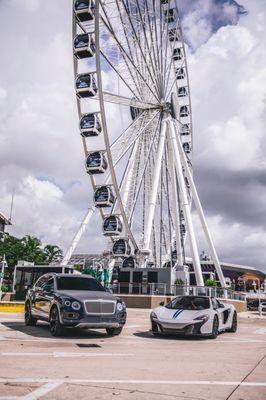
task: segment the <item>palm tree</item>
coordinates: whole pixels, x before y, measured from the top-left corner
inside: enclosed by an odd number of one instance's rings
[[[44,250],[45,258],[46,256],[45,261],[49,263],[58,262],[62,260],[63,255],[62,251],[58,246],[54,245],[49,245],[49,244],[45,246]]]
[[[24,247],[24,259],[27,261],[38,263],[42,263],[44,260],[45,256],[43,251],[41,248],[41,241],[35,237],[33,236],[27,235],[21,239],[21,241]]]

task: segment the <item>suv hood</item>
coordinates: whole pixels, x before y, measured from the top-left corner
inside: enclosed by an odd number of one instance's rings
[[[60,296],[65,297],[70,297],[81,301],[94,299],[95,300],[101,300],[99,299],[107,300],[111,300],[115,301],[116,300],[115,296],[111,293],[102,291],[79,291],[75,290],[71,291],[67,290],[68,291],[59,291],[56,293]]]

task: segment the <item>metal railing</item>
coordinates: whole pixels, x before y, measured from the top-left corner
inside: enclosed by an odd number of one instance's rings
[[[165,296],[166,294],[166,287],[167,285],[163,283],[149,283],[145,284],[141,283],[118,283],[110,286],[111,289],[114,294],[118,294],[143,295],[161,295]]]
[[[173,285],[172,288],[172,292],[174,296],[183,295],[203,295],[213,297],[230,299],[241,300],[245,301],[246,299],[246,294],[242,292],[236,292],[229,288],[214,287],[200,286],[189,286]]]
[[[144,295],[173,296],[196,295],[203,295],[207,296],[220,298],[240,300],[245,301],[246,299],[246,294],[242,292],[236,292],[229,288],[214,287],[198,286],[194,286],[172,285],[171,287],[165,283],[149,283],[145,284],[141,283],[128,283],[119,283],[111,285],[110,288],[114,294]]]

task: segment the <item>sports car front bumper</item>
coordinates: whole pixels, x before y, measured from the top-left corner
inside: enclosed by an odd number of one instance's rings
[[[204,323],[204,321],[187,322],[169,322],[161,321],[157,319],[151,319],[152,324],[155,324],[158,328],[158,332],[161,333],[179,335],[185,335],[189,336],[190,335],[194,336],[201,335],[199,336],[205,335],[201,332],[201,328]]]

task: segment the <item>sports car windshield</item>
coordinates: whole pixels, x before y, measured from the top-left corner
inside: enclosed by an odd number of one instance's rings
[[[60,277],[60,276],[56,278],[57,282],[57,289],[59,290],[82,291],[105,291],[105,290],[101,284],[94,279],[90,278],[72,277]]]
[[[202,310],[210,308],[210,304],[209,299],[205,297],[195,296],[181,296],[183,297],[178,297],[174,299],[168,304],[167,303],[166,308],[174,309],[193,310]]]

